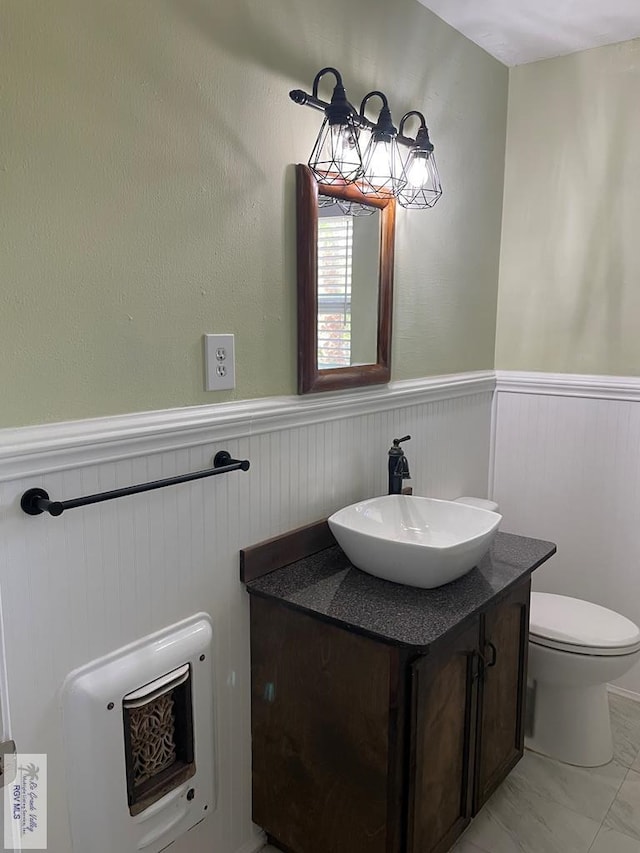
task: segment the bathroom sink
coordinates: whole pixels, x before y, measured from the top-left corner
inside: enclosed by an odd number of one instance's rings
[[[470,571],[487,551],[498,529],[502,516],[498,513],[459,503],[423,497],[400,495],[390,495],[362,501],[337,511],[327,520],[333,535],[354,566],[370,574],[401,584],[425,588],[434,588],[453,581]]]

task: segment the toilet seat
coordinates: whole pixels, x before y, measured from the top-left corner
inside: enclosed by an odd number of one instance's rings
[[[630,620],[620,614],[590,602],[561,595],[533,592],[531,596],[530,625],[529,640],[534,644],[573,654],[595,656],[620,656],[632,654],[640,649],[640,629]]]
[[[568,653],[585,656],[594,656],[598,657],[630,655],[640,650],[640,643],[627,647],[588,647],[559,642],[530,634],[529,641],[535,645],[541,646],[563,652]]]

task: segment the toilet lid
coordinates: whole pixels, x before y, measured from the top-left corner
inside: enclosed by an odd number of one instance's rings
[[[530,636],[532,641],[552,647],[589,654],[620,654],[631,653],[640,647],[640,629],[629,619],[613,611],[590,602],[561,595],[533,592],[531,596],[530,623]]]

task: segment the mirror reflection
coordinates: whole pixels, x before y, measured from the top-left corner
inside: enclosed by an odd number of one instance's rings
[[[317,267],[317,370],[323,370],[375,363],[377,358],[378,302],[378,267],[380,248],[380,209],[321,195],[318,200]]]

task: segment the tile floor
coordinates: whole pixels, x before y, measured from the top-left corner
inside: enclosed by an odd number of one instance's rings
[[[611,693],[610,702],[614,743],[614,758],[607,766],[592,769],[571,767],[533,753],[528,752],[472,823],[451,853],[640,853],[640,703]],[[260,853],[279,853],[274,847],[267,847]]]
[[[577,768],[528,752],[488,802],[451,853],[640,853],[640,703],[610,693],[610,701],[614,746],[614,758],[608,765],[598,768]]]

